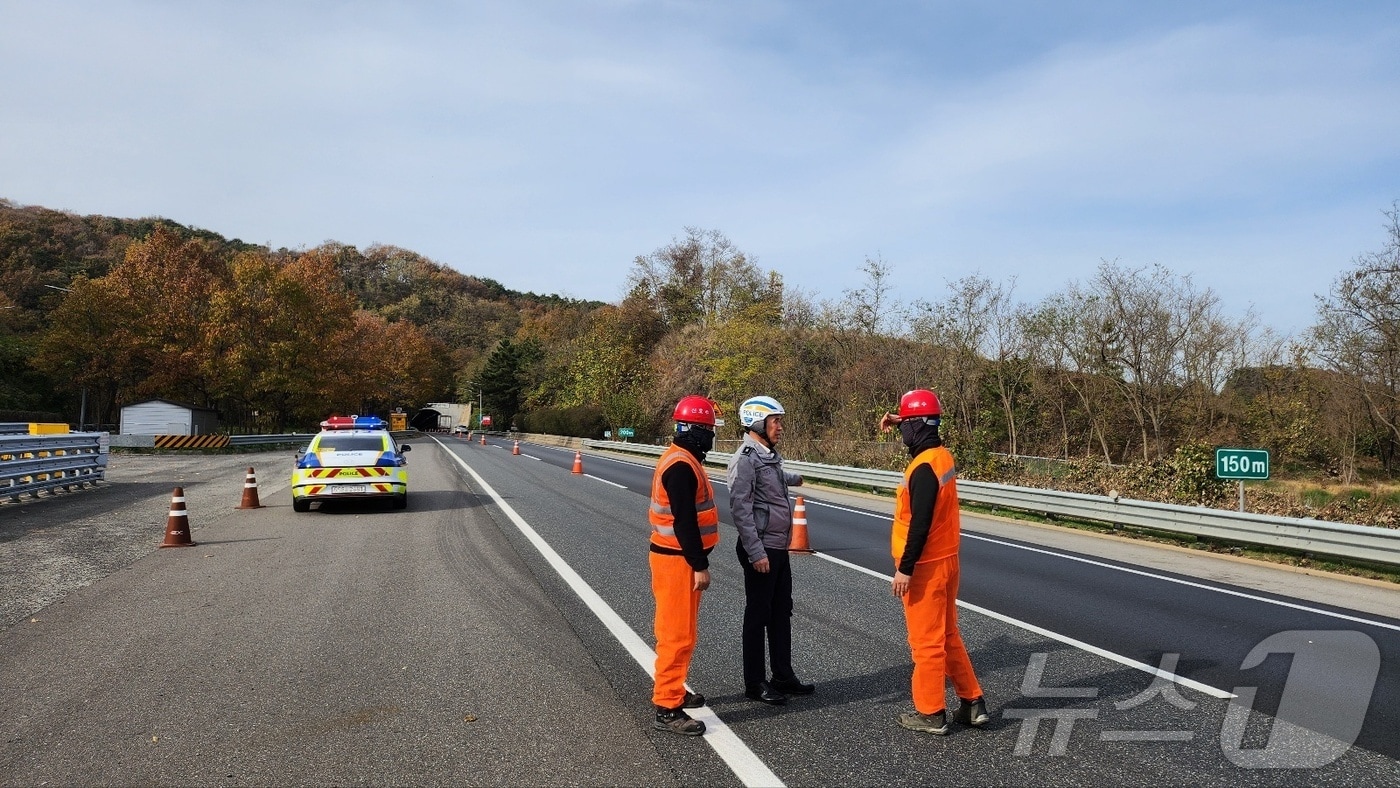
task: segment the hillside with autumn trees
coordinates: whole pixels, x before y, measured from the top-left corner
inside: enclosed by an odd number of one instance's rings
[[[485,354],[537,316],[558,313],[584,314],[600,305],[513,292],[496,282],[464,275],[404,249],[380,245],[363,250],[330,242],[309,250],[268,249],[161,219],[123,220],[0,203],[0,410],[13,420],[39,414],[76,423],[84,395],[89,424],[114,426],[121,406],[155,396],[217,409],[224,424],[239,432],[311,429],[330,411],[378,413],[453,396],[457,372],[480,369]]]
[[[635,258],[617,304],[516,292],[397,247],[325,244],[305,250],[270,249],[165,220],[88,216],[0,202],[0,421],[47,414],[76,424],[83,395],[91,424],[112,425],[121,405],[157,396],[216,409],[232,431],[307,430],[330,411],[375,413],[442,400],[484,400],[487,412],[526,431],[593,435],[628,425],[642,440],[665,436],[670,406],[683,393],[704,392],[728,412],[755,392],[776,396],[788,409],[787,455],[814,461],[898,468],[900,450],[873,426],[909,387],[930,386],[944,399],[946,435],[970,477],[1041,485],[1049,459],[1056,486],[1192,503],[1225,503],[1231,491],[1210,473],[1213,446],[1268,448],[1277,475],[1350,483],[1392,478],[1400,436],[1400,213],[1389,211],[1388,240],[1378,252],[1358,251],[1319,302],[1316,324],[1301,336],[1279,337],[1248,315],[1226,315],[1217,294],[1166,268],[1102,263],[1094,275],[1030,304],[1016,299],[1015,282],[928,272],[900,272],[879,257],[858,262],[864,284],[832,299],[819,299],[761,267],[717,230],[690,229]],[[1377,502],[1363,496],[1312,502],[1296,498],[1273,508],[1293,515],[1329,507],[1347,510],[1337,519],[1386,522]],[[900,301],[895,282],[908,274],[945,280],[945,296],[936,302]]]

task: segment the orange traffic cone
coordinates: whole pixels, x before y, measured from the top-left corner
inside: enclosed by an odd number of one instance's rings
[[[792,535],[789,548],[789,553],[801,553],[810,554],[814,552],[809,545],[805,504],[803,497],[797,496],[793,507],[792,528]]]
[[[487,443],[485,433],[483,433],[480,440],[480,445],[484,446],[488,444]]]
[[[516,440],[513,447],[512,454],[516,456],[520,455],[519,441]]]
[[[177,486],[173,491],[171,505],[166,528],[164,540],[160,548],[196,546],[195,542],[191,539],[183,489]]]
[[[573,474],[583,474],[581,451],[576,451],[576,455],[574,461],[572,469]]]
[[[246,473],[244,487],[241,502],[237,509],[251,509],[262,508],[259,499],[258,487],[253,467],[249,467]]]

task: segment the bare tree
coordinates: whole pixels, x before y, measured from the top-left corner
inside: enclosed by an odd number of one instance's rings
[[[986,349],[991,365],[992,378],[1007,430],[1008,453],[1015,458],[1020,452],[1019,429],[1019,413],[1032,373],[1026,329],[1030,309],[1012,300],[1015,284],[1014,277],[1005,288],[994,284],[988,292],[989,299],[988,310],[990,320]]]
[[[874,258],[866,257],[861,269],[867,275],[861,287],[844,291],[844,297],[830,313],[840,328],[853,331],[865,336],[885,336],[901,334],[894,326],[903,309],[893,297],[893,267],[878,255]]]
[[[629,298],[644,298],[672,330],[695,324],[710,327],[739,315],[776,324],[782,319],[782,281],[775,273],[763,273],[756,264],[719,231],[686,227],[684,237],[635,260],[629,279]]]
[[[948,283],[948,296],[936,302],[916,302],[914,308],[916,316],[912,322],[912,338],[933,347],[939,363],[939,371],[935,377],[941,382],[945,413],[951,410],[955,417],[953,427],[965,440],[974,441],[979,424],[980,393],[984,370],[984,348],[991,330],[993,305],[1002,290],[983,275],[975,274]]]
[[[1397,444],[1400,440],[1400,206],[1399,202],[1386,212],[1388,240],[1380,251],[1363,254],[1354,261],[1354,269],[1339,274],[1327,296],[1318,296],[1317,322],[1308,333],[1315,356],[1325,367],[1337,373],[1367,405],[1380,434],[1379,456],[1386,470],[1392,469]]]
[[[1033,355],[1047,374],[1045,383],[1052,387],[1048,394],[1060,418],[1065,456],[1070,456],[1071,432],[1071,415],[1068,398],[1061,396],[1062,391],[1068,390],[1078,402],[1084,419],[1086,451],[1095,444],[1108,463],[1113,461],[1109,440],[1109,384],[1098,349],[1098,329],[1102,322],[1102,301],[1098,296],[1074,283],[1063,292],[1050,297],[1028,313],[1023,323]]]
[[[1192,376],[1208,364],[1201,360],[1218,356],[1220,347],[1230,342],[1221,329],[1225,322],[1221,315],[1219,298],[1210,288],[1198,289],[1189,276],[1177,276],[1159,264],[1146,269],[1127,269],[1106,261],[1099,268],[1092,285],[1103,306],[1099,331],[1099,350],[1102,362],[1117,373],[1112,378],[1131,410],[1139,428],[1144,460],[1164,455],[1173,410],[1197,380]]]

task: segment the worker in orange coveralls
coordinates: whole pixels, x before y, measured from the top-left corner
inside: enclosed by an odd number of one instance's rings
[[[716,419],[713,404],[704,396],[692,395],[680,399],[672,416],[677,423],[672,444],[660,458],[653,475],[650,510],[651,538],[649,559],[655,607],[656,656],[653,701],[655,708],[654,729],[695,737],[705,732],[704,722],[690,718],[685,709],[705,706],[705,696],[686,690],[685,682],[698,634],[698,618],[702,592],[710,586],[708,555],[719,541],[718,516],[713,489],[702,463],[714,444]]]
[[[960,701],[953,721],[978,728],[990,722],[982,692],[957,625],[956,599],[959,577],[960,518],[954,459],[940,438],[941,403],[932,391],[917,388],[902,397],[898,416],[886,412],[877,426],[884,432],[897,425],[912,458],[905,470],[903,482],[897,490],[891,542],[896,568],[892,585],[893,594],[902,600],[913,662],[912,689],[915,712],[900,714],[899,724],[906,729],[946,736],[950,730],[946,712],[945,683],[950,679]]]

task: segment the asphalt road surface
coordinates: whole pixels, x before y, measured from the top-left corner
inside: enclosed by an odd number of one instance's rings
[[[712,557],[714,584],[705,597],[691,686],[707,696],[708,735],[698,740],[652,731],[650,724],[651,601],[645,559],[650,463],[585,455],[585,474],[570,474],[574,453],[542,446],[474,443],[448,437],[413,441],[409,510],[348,502],[293,514],[287,489],[290,453],[178,459],[118,455],[102,488],[0,507],[0,577],[6,628],[0,631],[0,785],[484,784],[495,785],[985,784],[990,785],[1311,785],[1400,784],[1396,707],[1400,595],[1394,589],[1045,529],[966,517],[961,625],[994,717],[989,728],[933,738],[898,728],[894,718],[909,707],[909,657],[898,601],[889,595],[888,502],[804,488],[815,556],[795,556],[794,650],[800,676],[819,685],[816,695],[773,708],[743,698],[738,639],[744,594],[730,527]],[[185,484],[196,547],[157,551],[173,484]],[[245,465],[257,465],[263,509],[235,511]]]

